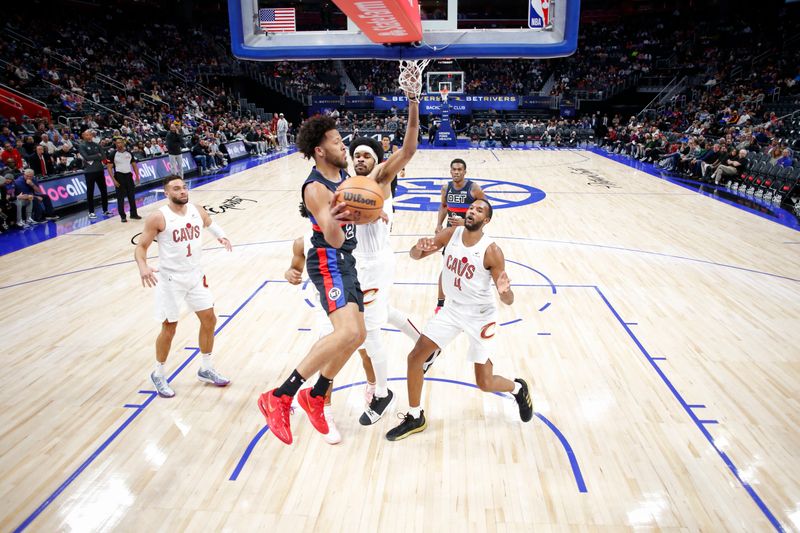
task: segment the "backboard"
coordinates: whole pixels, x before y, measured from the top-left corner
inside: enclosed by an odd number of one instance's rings
[[[373,59],[396,60],[400,59],[487,58],[542,58],[567,56],[576,51],[581,0],[494,0],[490,2],[474,0],[419,0],[424,40],[415,44],[385,45],[373,43],[329,0],[228,0],[232,52],[239,59],[272,61],[285,60]],[[366,0],[359,5],[371,5],[381,0]]]

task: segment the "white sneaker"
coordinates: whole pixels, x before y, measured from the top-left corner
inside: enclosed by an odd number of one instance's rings
[[[175,396],[174,392],[171,388],[168,382],[166,377],[157,375],[154,371],[150,376],[153,384],[159,396],[166,398],[170,398]]]
[[[96,219],[97,217],[96,213],[92,212],[88,214],[88,218],[91,219]]]
[[[329,431],[323,437],[326,443],[333,445],[340,443],[342,439],[341,435],[336,426],[335,423],[332,411],[327,405],[324,410],[324,416],[327,423]]]

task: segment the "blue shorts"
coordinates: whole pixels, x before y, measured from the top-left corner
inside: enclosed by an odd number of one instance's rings
[[[319,292],[322,309],[329,314],[351,302],[357,303],[360,312],[364,312],[363,294],[358,280],[355,259],[351,253],[332,248],[312,248],[307,251],[306,267],[309,277]]]

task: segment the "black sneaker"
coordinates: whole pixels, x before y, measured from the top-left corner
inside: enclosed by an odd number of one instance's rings
[[[423,373],[427,373],[427,372],[432,365],[436,358],[441,354],[441,350],[437,348],[426,360],[423,364]]]
[[[130,218],[134,220],[141,220],[142,218],[141,216],[137,215],[131,215]]]
[[[360,416],[359,421],[360,424],[365,426],[373,424],[381,418],[395,402],[396,398],[392,391],[390,389],[387,396],[380,398],[375,395],[364,413]]]
[[[121,222],[123,223],[127,223],[128,222],[127,218],[121,218]]]
[[[410,414],[404,414],[398,413],[398,417],[403,419],[402,423],[388,432],[385,437],[391,441],[401,440],[415,433],[423,431],[427,426],[426,420],[424,414],[424,410],[422,410],[419,418],[415,418]]]
[[[519,411],[521,419],[524,422],[531,421],[533,414],[532,402],[527,384],[523,379],[519,378],[518,379],[513,380],[521,385],[521,389],[518,393],[513,395],[519,407]]]

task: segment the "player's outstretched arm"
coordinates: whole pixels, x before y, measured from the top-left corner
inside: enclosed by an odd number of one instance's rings
[[[503,251],[493,242],[486,250],[484,261],[484,266],[489,269],[496,286],[499,295],[502,302],[507,305],[513,304],[514,300],[514,294],[511,288],[510,281],[505,270],[505,261]]]
[[[440,205],[438,210],[438,214],[437,225],[435,229],[435,233],[439,233],[443,229],[443,225],[447,214],[447,206],[446,195],[447,185],[443,185],[441,189],[441,200]]]
[[[323,185],[319,183],[309,183],[304,190],[304,201],[307,209],[313,216],[325,237],[325,241],[335,248],[339,248],[344,244],[346,237],[341,225],[352,223],[351,214],[344,202],[336,203],[335,196]]]
[[[289,283],[296,285],[300,284],[302,280],[302,274],[304,270],[305,260],[304,240],[303,237],[299,237],[294,240],[292,250],[293,254],[290,266],[285,273],[285,277]]]
[[[232,246],[223,229],[215,222],[212,219],[205,209],[196,205],[195,206],[200,213],[205,228],[224,246],[227,251],[232,251]]]
[[[403,146],[392,154],[386,162],[376,166],[376,174],[374,179],[379,183],[384,181],[393,179],[406,165],[412,158],[416,152],[418,143],[419,123],[419,103],[409,99],[409,110],[408,123],[404,140]]]
[[[165,230],[165,220],[163,215],[160,211],[156,211],[147,216],[142,234],[141,234],[134,251],[134,257],[138,267],[143,287],[154,287],[157,283],[157,279],[155,275],[158,269],[151,267],[147,264],[147,250],[159,232]]]
[[[417,244],[410,249],[410,256],[414,259],[421,259],[434,253],[446,246],[449,242],[455,229],[456,228],[447,228],[441,231],[440,231],[433,237],[427,237],[419,239]]]

